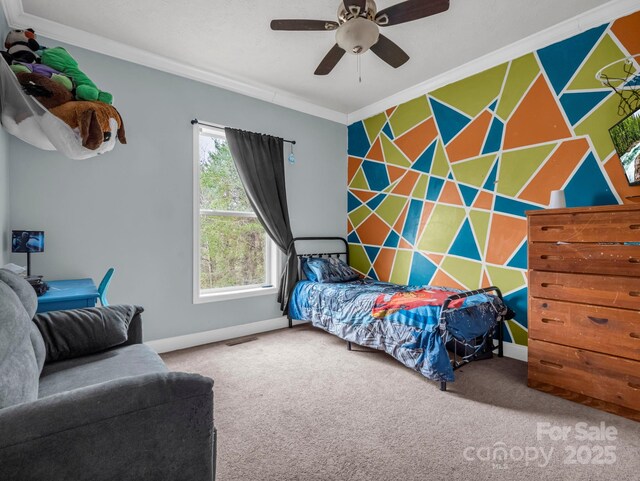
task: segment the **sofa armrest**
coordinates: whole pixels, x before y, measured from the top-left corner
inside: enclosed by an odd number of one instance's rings
[[[212,480],[215,472],[213,425],[213,380],[194,374],[166,372],[124,378],[54,395],[0,410],[0,466],[5,479],[44,480],[59,479],[92,480],[114,479],[125,480],[154,479],[169,479]]]
[[[142,344],[143,340],[142,323],[142,319],[141,315],[143,310],[140,306],[131,320],[127,333],[127,340],[122,345]]]
[[[140,315],[143,311],[143,307],[127,305],[115,305],[113,306],[54,311],[36,314],[33,319],[43,338],[46,349],[46,362],[52,362],[95,353],[126,343],[129,338],[130,329],[134,330],[130,333],[136,338],[141,336],[141,328]]]

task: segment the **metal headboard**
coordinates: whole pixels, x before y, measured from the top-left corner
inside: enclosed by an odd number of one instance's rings
[[[341,241],[344,245],[344,250],[340,251],[326,252],[309,253],[297,254],[298,262],[298,275],[301,276],[301,263],[302,259],[310,257],[331,257],[335,256],[339,258],[341,256],[345,256],[345,262],[349,265],[349,254],[348,243],[346,239],[341,237],[295,237],[290,243],[286,254],[289,255],[291,251],[295,246],[296,242],[301,241]]]

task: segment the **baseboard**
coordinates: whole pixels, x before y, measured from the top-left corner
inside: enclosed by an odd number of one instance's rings
[[[526,362],[528,361],[528,347],[510,342],[504,342],[503,347],[504,356]]]
[[[287,317],[283,316],[278,318],[212,330],[168,338],[148,341],[144,343],[159,353],[163,353],[231,339],[274,330],[284,328],[288,326]],[[298,324],[295,320],[293,324]]]

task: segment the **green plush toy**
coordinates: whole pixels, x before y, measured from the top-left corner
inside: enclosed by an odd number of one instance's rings
[[[113,98],[112,94],[99,90],[95,84],[79,69],[77,61],[62,47],[46,48],[41,55],[41,59],[42,63],[61,72],[71,78],[76,86],[76,99],[80,100],[95,101],[100,101],[111,105]]]

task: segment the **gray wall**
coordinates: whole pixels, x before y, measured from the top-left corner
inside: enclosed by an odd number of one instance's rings
[[[9,261],[10,241],[9,206],[9,184],[8,161],[8,147],[9,141],[8,136],[4,130],[0,128],[0,267],[4,265]]]
[[[9,135],[2,129],[0,129],[0,267],[9,262],[10,242],[9,200],[9,188],[8,157]],[[0,33],[4,34],[9,30],[3,13],[0,8]]]
[[[12,137],[9,144],[11,224],[14,228],[44,230],[46,234],[46,253],[32,255],[32,271],[51,279],[92,277],[98,281],[111,265],[116,269],[109,295],[110,303],[136,303],[145,306],[145,340],[152,340],[275,318],[281,315],[274,296],[192,305],[192,127],[189,120],[196,118],[228,126],[295,139],[297,164],[286,166],[288,199],[294,235],[346,235],[346,126],[338,124],[190,80],[73,47],[65,46],[98,86],[113,93],[115,102],[125,122],[128,144],[116,146],[112,152],[88,160],[74,161],[54,152],[41,151]],[[43,45],[56,46],[59,42],[40,39]],[[24,265],[24,258],[14,254],[11,259]]]

